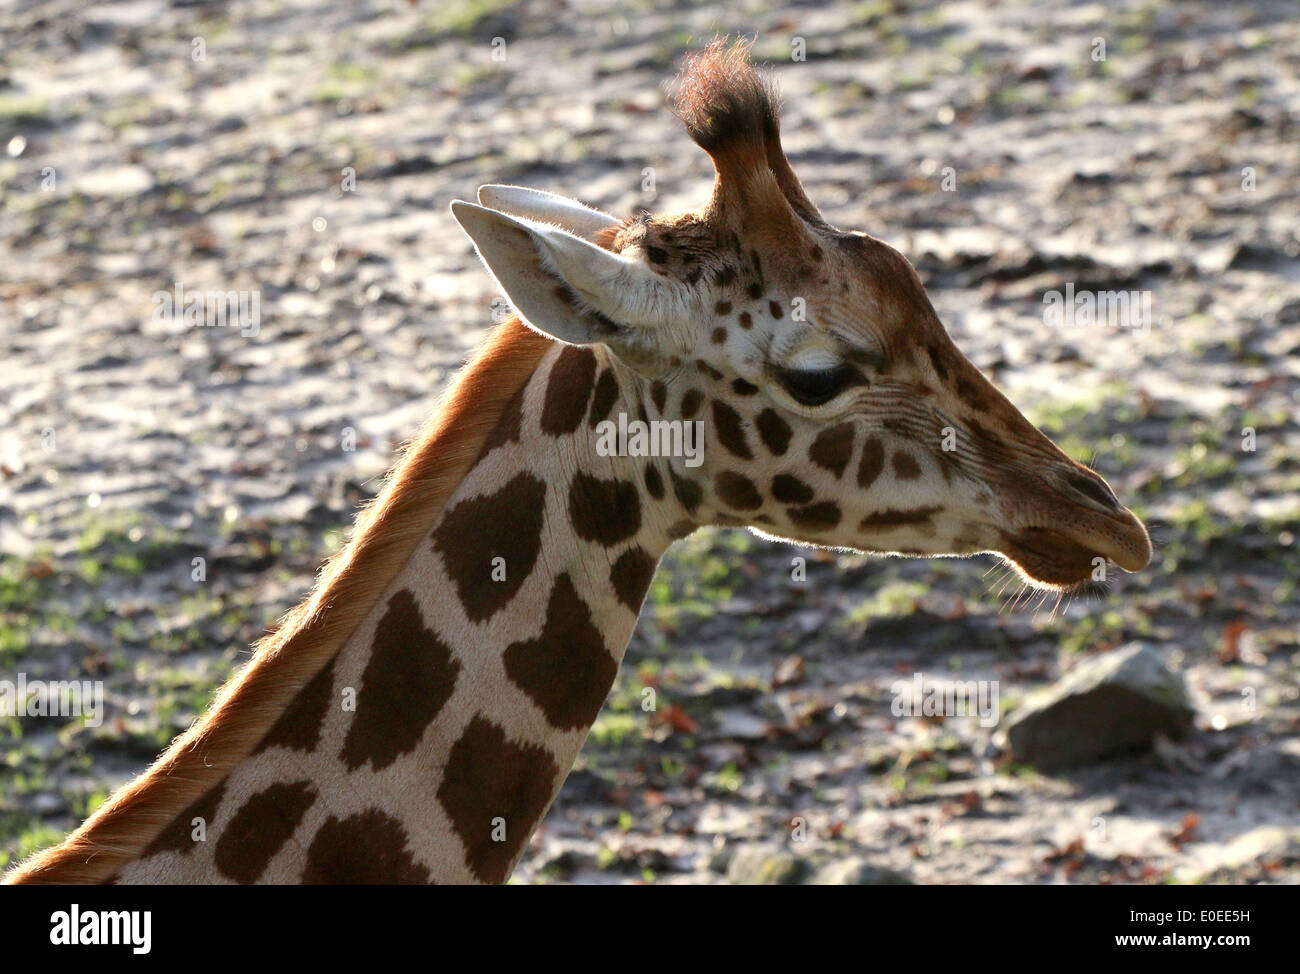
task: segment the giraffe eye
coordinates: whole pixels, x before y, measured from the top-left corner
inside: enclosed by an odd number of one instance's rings
[[[817,406],[827,403],[849,386],[854,376],[854,370],[846,364],[840,364],[830,368],[813,370],[781,370],[777,377],[783,388],[798,402],[807,406]]]

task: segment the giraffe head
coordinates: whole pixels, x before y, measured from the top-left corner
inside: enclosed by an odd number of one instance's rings
[[[680,457],[661,460],[676,499],[695,523],[745,524],[774,537],[858,550],[916,555],[999,554],[1039,587],[1070,588],[1088,581],[1107,560],[1133,572],[1147,565],[1152,551],[1145,528],[1094,471],[1070,459],[1020,413],[952,343],[908,260],[881,239],[828,225],[805,193],[781,147],[775,94],[748,63],[746,46],[716,43],[690,60],[677,96],[677,110],[692,138],[711,156],[716,172],[712,197],[702,209],[682,215],[621,221],[567,199],[516,187],[485,186],[476,205],[457,201],[452,208],[490,271],[530,326],[566,343],[606,346],[634,375],[645,421],[705,422],[703,462],[693,467]]]

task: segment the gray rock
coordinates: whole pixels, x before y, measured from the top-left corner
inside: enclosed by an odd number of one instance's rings
[[[709,858],[708,867],[711,872],[726,875],[734,859],[735,855],[734,849],[724,848],[714,852]]]
[[[807,882],[815,870],[809,861],[777,847],[760,845],[751,845],[739,849],[733,857],[727,871],[727,878],[730,883],[741,885],[799,885]]]
[[[717,713],[718,732],[722,737],[745,740],[759,740],[767,735],[770,722],[748,711],[732,708]]]
[[[1261,826],[1238,836],[1229,842],[1202,851],[1202,860],[1195,869],[1179,871],[1179,882],[1194,884],[1239,884],[1267,869],[1271,881],[1294,882],[1288,877],[1300,863],[1300,829],[1275,826]]]
[[[818,871],[811,883],[818,885],[913,885],[913,880],[905,874],[895,870],[873,865],[857,857],[853,857],[829,863]]]
[[[1229,843],[1222,854],[1223,865],[1240,866],[1257,861],[1300,862],[1300,829],[1275,826],[1264,826],[1242,834]]]
[[[894,870],[872,865],[858,857],[834,858],[825,852],[806,855],[797,855],[783,848],[765,845],[751,845],[739,849],[731,859],[727,871],[728,882],[741,885],[910,885],[913,881],[904,874]]]
[[[1132,643],[1116,651],[1079,664],[1052,687],[1034,694],[1005,719],[1004,734],[1013,760],[1046,769],[1066,768],[1151,749],[1157,735],[1180,739],[1191,728],[1194,712],[1182,676],[1168,669],[1155,647],[1144,643]]]

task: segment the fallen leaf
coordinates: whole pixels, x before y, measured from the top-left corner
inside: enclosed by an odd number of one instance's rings
[[[688,714],[675,704],[671,704],[658,711],[658,722],[669,726],[675,731],[693,734],[699,732],[699,725]]]
[[[802,682],[805,677],[805,661],[801,655],[793,654],[782,659],[776,667],[772,682],[773,687],[778,687],[792,685]]]
[[[1239,662],[1241,658],[1240,653],[1240,639],[1248,627],[1244,621],[1237,620],[1224,627],[1224,645],[1219,654],[1218,661],[1222,664],[1227,664]]]
[[[1198,814],[1189,812],[1183,816],[1178,831],[1168,836],[1168,840],[1176,849],[1181,849],[1184,844],[1196,841],[1196,832],[1199,826],[1200,818]]]

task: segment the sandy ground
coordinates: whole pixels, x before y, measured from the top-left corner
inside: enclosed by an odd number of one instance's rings
[[[1152,528],[1160,549],[1150,569],[1056,615],[1003,606],[989,560],[923,562],[801,552],[738,532],[703,532],[673,550],[658,574],[620,678],[580,761],[517,876],[524,881],[719,882],[734,851],[758,843],[896,868],[919,882],[1295,882],[1300,863],[1256,830],[1300,825],[1300,219],[1300,22],[1287,2],[749,4],[733,15],[653,0],[631,5],[455,0],[445,3],[53,3],[0,9],[0,675],[104,680],[108,707],[103,725],[0,717],[0,863],[55,840],[189,724],[267,624],[298,600],[402,441],[415,432],[439,389],[491,323],[493,291],[446,208],[485,182],[516,182],[573,195],[615,213],[689,208],[706,198],[711,169],[665,109],[662,87],[680,55],[720,31],[753,35],[786,95],[786,149],[829,220],[882,235],[912,257],[958,345],[1073,456],[1092,461]],[[1150,754],[1051,777],[1005,764],[978,723],[894,718],[889,685],[914,671],[1000,681],[1007,699],[1049,683],[1079,659],[1138,639],[1153,643],[1186,677],[1201,710],[1195,736]],[[1042,294],[1065,287],[1151,291],[1155,321],[1146,329],[1050,329],[1043,322]],[[152,295],[175,284],[260,293],[257,334],[154,320]],[[654,721],[638,707],[645,684],[661,694]],[[810,557],[807,584],[790,583],[790,558]]]

